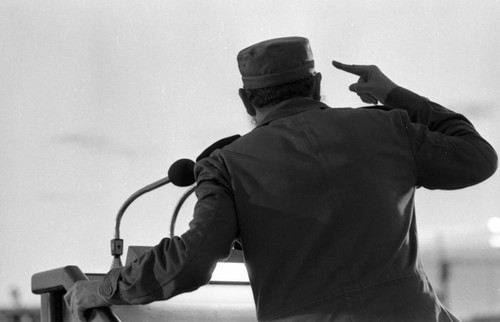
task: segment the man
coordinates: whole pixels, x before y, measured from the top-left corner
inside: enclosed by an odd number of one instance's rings
[[[227,256],[234,240],[238,239],[242,244],[259,320],[264,321],[458,321],[438,300],[419,261],[414,203],[415,188],[421,186],[431,189],[458,189],[479,183],[492,175],[498,166],[496,153],[465,117],[396,85],[375,66],[346,65],[333,61],[335,68],[360,76],[358,82],[349,87],[366,102],[385,104],[368,108],[330,108],[319,101],[321,74],[314,72],[314,62],[308,40],[299,36],[264,41],[242,50],[237,57],[244,86],[239,93],[248,114],[254,116],[257,127],[249,133],[197,163],[195,169],[198,200],[189,230],[180,237],[166,238],[150,252],[126,267],[110,271],[102,282],[78,282],[65,297],[75,315],[82,317],[85,308],[125,303],[136,304],[166,299],[183,292],[191,291],[208,282],[216,263]]]

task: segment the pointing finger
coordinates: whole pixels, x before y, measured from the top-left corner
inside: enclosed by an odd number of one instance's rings
[[[360,76],[364,76],[368,75],[370,70],[370,66],[362,65],[348,65],[332,60],[332,65],[338,69],[354,74]]]

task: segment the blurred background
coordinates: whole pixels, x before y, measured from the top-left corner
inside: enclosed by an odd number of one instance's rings
[[[318,71],[322,72],[324,102],[335,107],[364,105],[346,88],[357,78],[333,69],[330,63],[332,59],[347,63],[376,64],[395,82],[468,117],[484,137],[500,151],[500,122],[498,77],[500,70],[499,16],[500,1],[449,0],[277,1],[181,0],[157,1],[101,0],[69,1],[1,0],[0,9],[0,309],[39,308],[39,296],[31,294],[30,280],[33,273],[68,265],[76,265],[86,272],[106,272],[111,264],[109,242],[113,237],[115,216],[122,202],[136,190],[167,175],[169,165],[179,158],[195,158],[206,147],[220,138],[252,130],[236,91],[241,85],[235,57],[239,50],[261,40],[283,36],[300,35],[310,39]],[[444,302],[462,319],[500,315],[500,249],[500,200],[500,174],[479,185],[458,191],[431,191],[420,189],[417,193],[417,213],[424,266]],[[153,245],[168,234],[171,214],[184,189],[169,185],[141,198],[130,207],[121,224],[125,245]],[[182,212],[176,232],[186,230],[190,209],[189,203]]]

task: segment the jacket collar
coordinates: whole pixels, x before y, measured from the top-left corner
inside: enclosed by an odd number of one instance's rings
[[[329,107],[327,105],[319,101],[317,101],[311,98],[302,97],[298,98],[292,98],[281,102],[277,104],[275,109],[271,112],[264,118],[259,126],[266,125],[275,120],[285,117],[301,113],[315,108],[319,108],[324,109]]]

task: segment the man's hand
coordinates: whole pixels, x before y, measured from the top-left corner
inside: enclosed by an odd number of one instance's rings
[[[383,74],[377,66],[371,65],[346,65],[336,61],[332,61],[333,66],[339,69],[359,76],[358,82],[349,86],[349,90],[350,90],[358,94],[363,102],[368,103],[375,104],[379,101],[384,104],[388,95],[397,85],[391,81],[388,77]]]
[[[108,302],[98,294],[98,291],[100,283],[99,281],[77,281],[68,291],[64,297],[64,299],[70,311],[75,318],[79,321],[84,322],[88,322],[84,314],[85,310],[96,307],[111,306]]]

